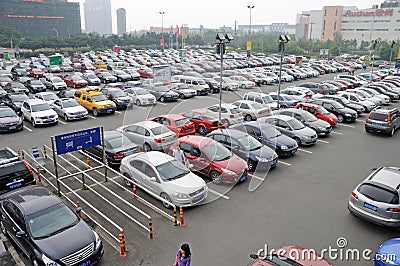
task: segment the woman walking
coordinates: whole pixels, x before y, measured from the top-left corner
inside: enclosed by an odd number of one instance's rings
[[[191,253],[190,248],[188,244],[182,244],[176,255],[176,259],[174,264],[172,265],[175,266],[190,266],[191,264]]]

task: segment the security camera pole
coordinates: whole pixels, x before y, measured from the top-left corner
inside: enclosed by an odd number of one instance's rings
[[[222,129],[221,109],[222,107],[222,80],[223,60],[223,56],[225,52],[225,49],[226,43],[230,43],[230,41],[234,39],[232,34],[230,32],[225,34],[221,33],[217,33],[216,38],[216,53],[221,55],[220,56],[220,77],[219,106],[219,118],[218,129]]]
[[[287,35],[280,35],[278,41],[278,46],[280,53],[281,51],[280,62],[280,67],[278,81],[278,87],[277,106],[279,110],[280,108],[280,98],[281,80],[281,76],[283,60],[284,48],[285,43],[287,43],[290,41],[290,37]]]

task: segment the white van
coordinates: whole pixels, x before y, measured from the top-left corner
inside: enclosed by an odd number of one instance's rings
[[[129,64],[125,62],[114,62],[112,67],[114,71],[115,70],[121,70],[125,68],[129,67]]]
[[[182,83],[185,83],[189,85],[189,88],[195,90],[197,95],[206,95],[208,94],[210,90],[209,85],[202,79],[197,77],[178,75],[174,76],[173,75],[172,79],[178,81]]]

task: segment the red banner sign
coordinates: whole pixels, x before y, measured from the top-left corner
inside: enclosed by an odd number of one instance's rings
[[[26,15],[10,14],[4,14],[5,17],[12,18],[25,18],[42,19],[64,19],[64,17],[62,16],[38,16]]]
[[[346,11],[345,16],[352,17],[372,17],[372,16],[376,17],[389,16],[393,16],[393,9],[377,9],[373,11],[353,11],[347,10],[347,13]]]

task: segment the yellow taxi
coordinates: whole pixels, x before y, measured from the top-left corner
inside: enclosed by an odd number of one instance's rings
[[[93,66],[97,69],[107,69],[107,65],[102,61],[100,60],[96,60],[93,64]]]
[[[114,114],[116,110],[116,106],[114,102],[109,100],[103,93],[99,91],[99,88],[95,87],[89,87],[76,90],[74,94],[74,99],[80,103],[84,107],[88,110],[93,112],[94,117],[100,114]]]

